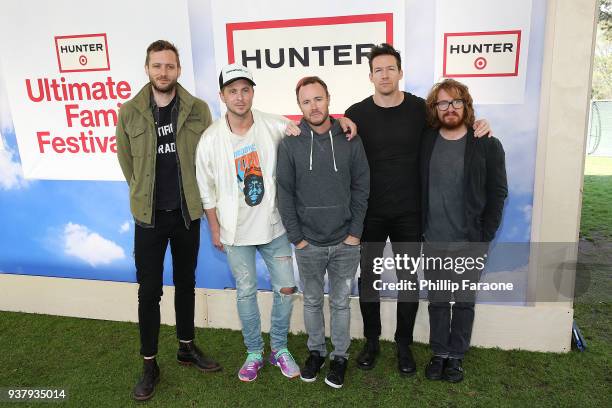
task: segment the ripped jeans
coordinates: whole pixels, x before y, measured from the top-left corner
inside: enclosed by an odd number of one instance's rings
[[[330,327],[331,339],[334,349],[330,355],[332,359],[336,356],[348,358],[348,349],[350,345],[350,296],[352,289],[352,285],[360,259],[360,245],[348,245],[340,242],[339,244],[325,247],[321,247],[310,244],[301,249],[296,249],[296,258],[304,293],[304,318],[305,326],[308,336],[307,346],[310,351],[319,351],[321,356],[326,356],[327,352],[325,340],[325,324],[323,311],[324,297],[324,276],[327,271],[329,283]]]
[[[247,246],[236,246],[224,245],[229,265],[236,282],[238,312],[242,325],[242,331],[245,345],[249,353],[264,353],[264,344],[261,334],[261,322],[257,299],[256,249],[260,253],[268,269],[273,293],[273,304],[271,314],[271,320],[270,337],[272,350],[278,350],[287,347],[287,338],[292,310],[293,296],[280,293],[281,288],[296,288],[293,270],[292,252],[286,234],[279,237],[266,244]]]

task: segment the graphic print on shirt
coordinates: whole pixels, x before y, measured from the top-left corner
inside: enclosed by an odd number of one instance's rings
[[[263,199],[265,190],[263,177],[255,144],[250,144],[235,151],[234,155],[237,177],[239,188],[243,191],[246,204],[251,207],[259,205]]]
[[[157,108],[154,113],[157,136],[155,187],[154,193],[156,205],[156,209],[163,210],[172,210],[180,207],[180,187],[178,163],[176,149],[176,136],[172,116],[173,108],[175,110],[176,96],[171,103],[166,106]]]
[[[176,148],[173,136],[174,132],[173,128],[173,124],[171,123],[157,127],[158,141],[158,147],[157,154],[160,155],[165,154],[172,153],[176,152]]]

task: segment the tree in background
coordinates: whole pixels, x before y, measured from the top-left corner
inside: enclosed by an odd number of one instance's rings
[[[612,0],[600,0],[600,6],[599,19],[594,61],[593,67],[592,90],[592,99],[598,100],[605,99],[612,99]]]
[[[599,27],[603,32],[608,40],[612,40],[612,0],[601,0],[600,2],[599,23]]]

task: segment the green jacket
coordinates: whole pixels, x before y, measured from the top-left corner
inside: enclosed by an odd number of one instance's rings
[[[125,178],[129,185],[131,211],[136,221],[145,224],[153,224],[154,201],[157,137],[151,103],[151,84],[147,84],[134,98],[124,104],[120,108],[116,132],[118,160]],[[198,143],[202,134],[211,123],[211,113],[206,103],[190,94],[181,86],[177,84],[178,106],[179,110],[176,134],[176,147],[180,166],[181,186],[191,221],[198,219],[204,214],[195,174],[195,154]]]

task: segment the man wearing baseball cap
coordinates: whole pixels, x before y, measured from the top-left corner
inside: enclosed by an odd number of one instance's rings
[[[240,381],[254,381],[263,365],[264,343],[261,334],[260,315],[257,302],[257,290],[256,251],[260,253],[268,269],[273,293],[270,335],[271,346],[270,363],[279,367],[283,375],[291,379],[300,375],[300,371],[287,347],[287,337],[292,310],[293,294],[296,290],[291,249],[276,203],[276,168],[277,148],[286,131],[292,129],[294,134],[299,134],[299,129],[286,118],[252,109],[255,82],[249,69],[239,64],[231,64],[222,68],[219,78],[220,97],[227,109],[227,113],[211,125],[202,136],[196,152],[196,174],[203,205],[208,221],[213,246],[227,254],[227,260],[236,282],[237,306],[248,356],[238,374]]]

